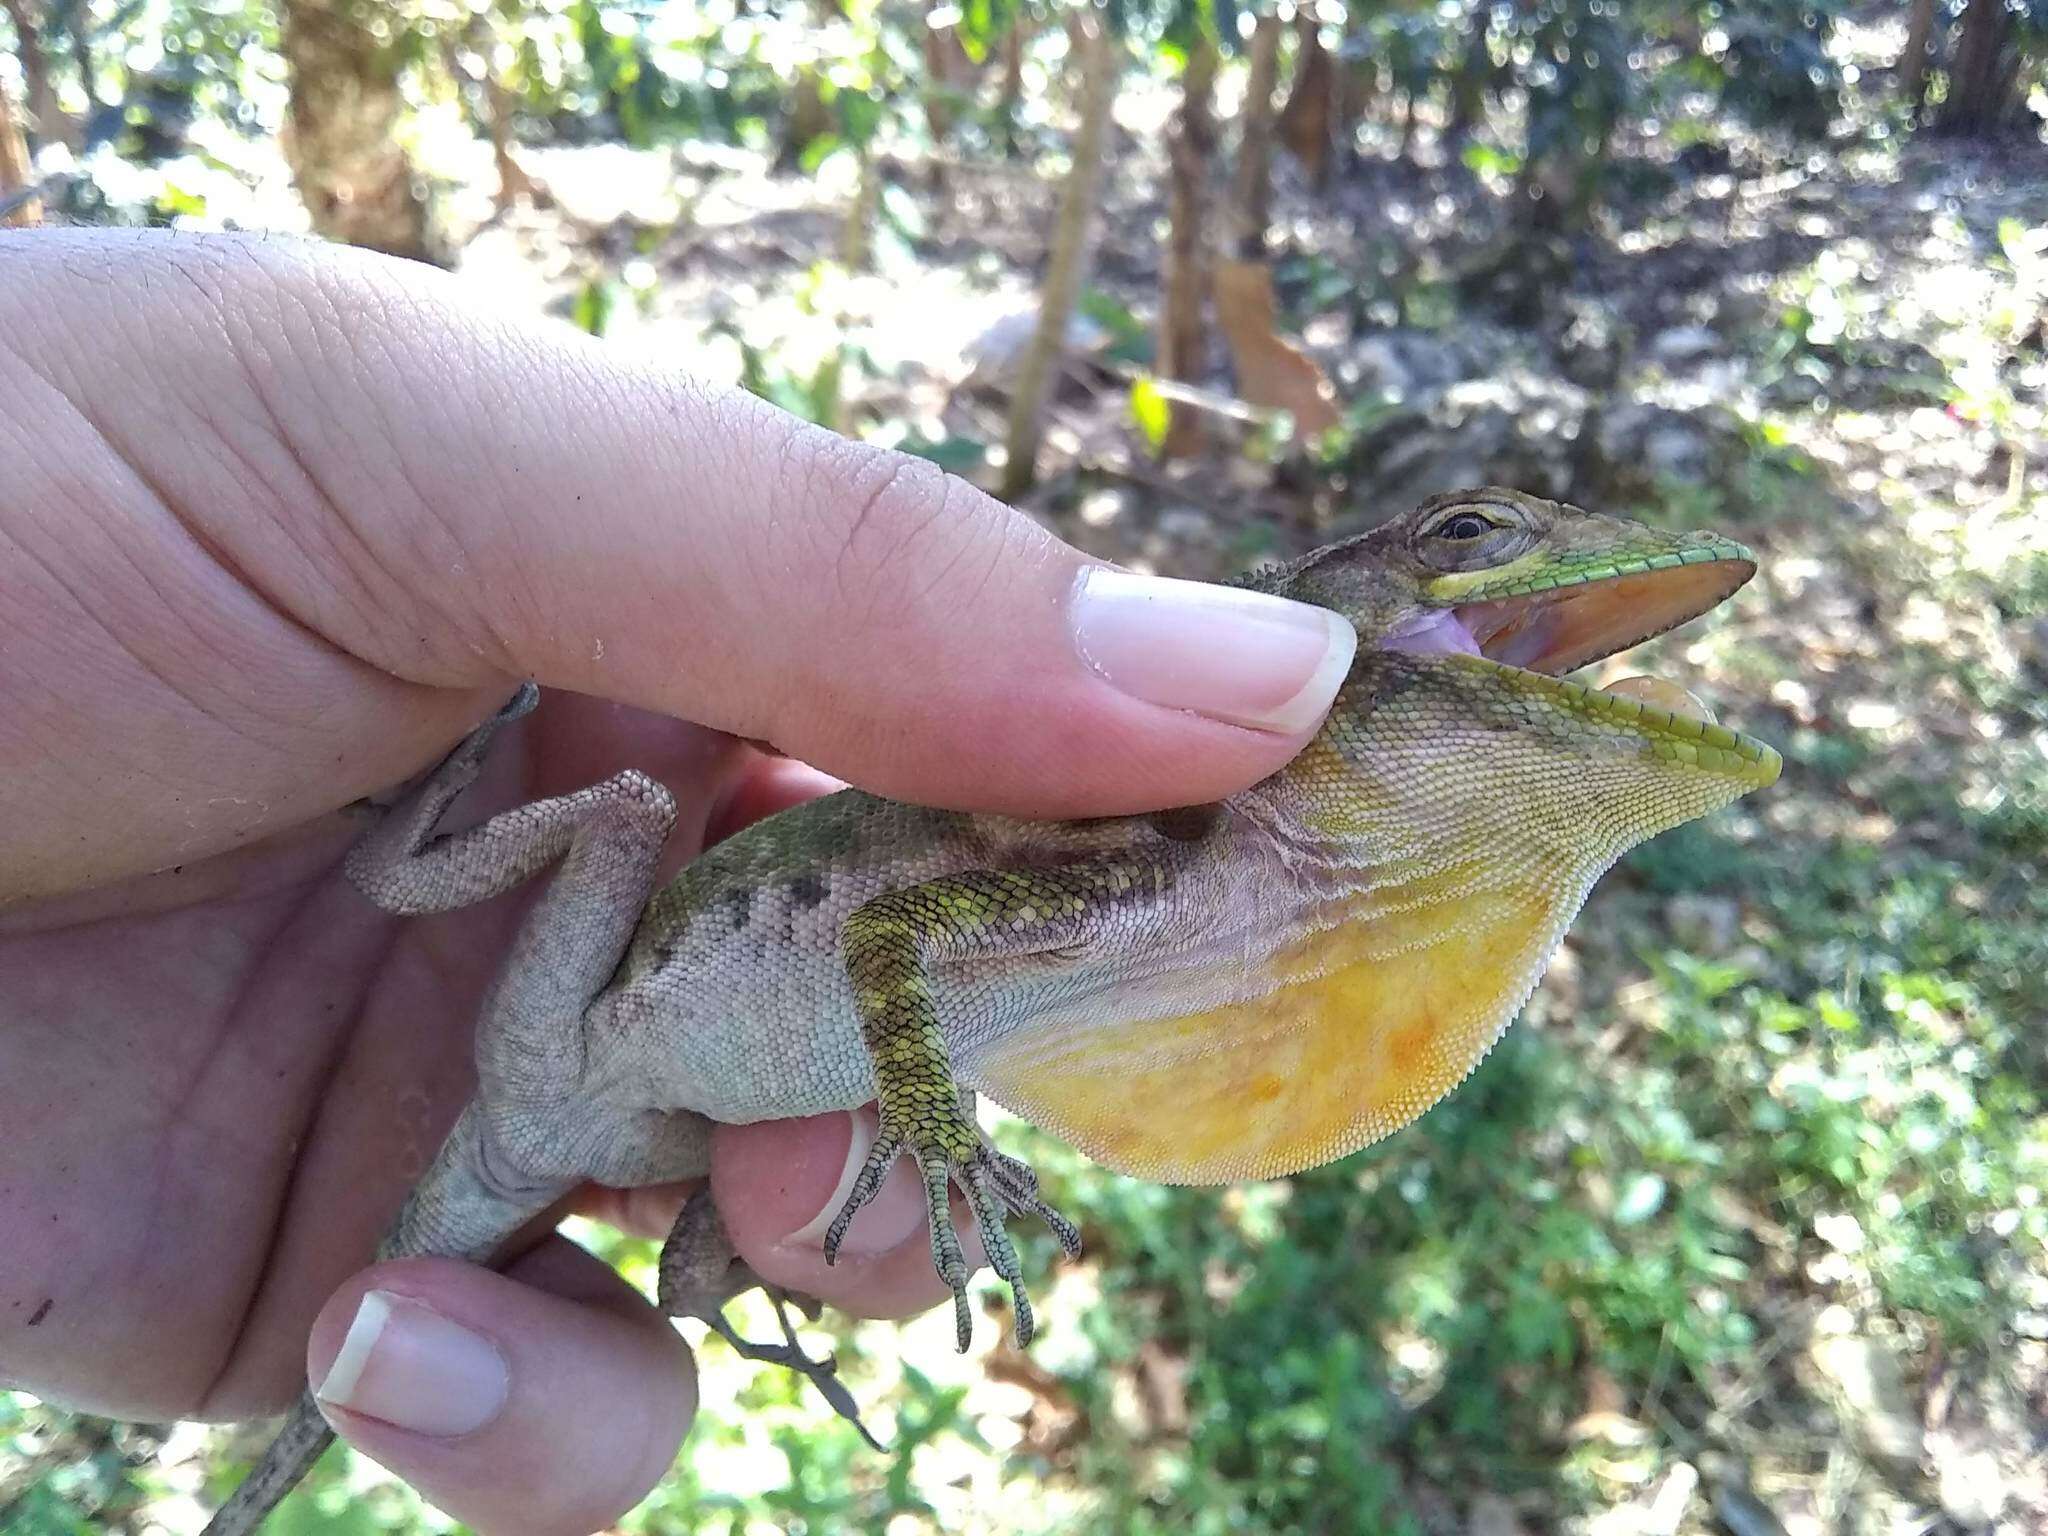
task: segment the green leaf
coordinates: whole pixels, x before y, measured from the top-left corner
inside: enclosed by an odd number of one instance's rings
[[[843,135],[847,142],[859,146],[866,146],[872,140],[883,119],[884,103],[870,92],[848,90],[838,93],[837,104]]]
[[[955,474],[966,474],[979,469],[986,463],[988,444],[978,439],[961,436],[948,436],[940,439],[907,438],[895,445],[901,451],[922,457]]]
[[[1152,362],[1155,341],[1150,327],[1113,295],[1093,288],[1083,290],[1075,305],[1079,312],[1111,333],[1113,341],[1103,354],[1107,360],[1145,366]]]
[[[156,199],[156,209],[166,216],[184,216],[203,217],[207,207],[207,201],[203,194],[185,190],[167,179]]]
[[[615,303],[614,285],[610,281],[600,278],[593,278],[585,284],[576,297],[571,316],[574,325],[593,336],[602,336],[607,328]]]
[[[1130,408],[1132,416],[1151,451],[1156,454],[1162,447],[1171,425],[1172,408],[1151,375],[1142,375],[1133,381],[1130,391]]]
[[[1523,157],[1506,148],[1476,141],[1465,146],[1461,156],[1464,165],[1478,175],[1505,179],[1513,176],[1521,169]]]
[[[805,175],[816,176],[826,161],[841,152],[851,153],[846,140],[836,133],[826,132],[815,136],[804,145],[798,155],[798,167]]]

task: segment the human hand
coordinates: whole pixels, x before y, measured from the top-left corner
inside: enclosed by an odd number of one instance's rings
[[[559,692],[497,752],[465,815],[579,787],[632,764],[666,781],[681,808],[671,857],[828,784],[803,761],[898,798],[1023,814],[1100,815],[1217,798],[1281,766],[1322,716],[1350,654],[1341,620],[1259,595],[1110,576],[1027,520],[919,461],[849,443],[745,397],[620,363],[574,332],[523,328],[466,307],[457,280],[343,249],[249,240],[47,231],[0,237],[0,1147],[0,1380],[91,1411],[134,1418],[246,1416],[277,1408],[326,1370],[365,1290],[408,1295],[495,1352],[504,1373],[469,1396],[486,1421],[457,1434],[406,1429],[403,1368],[386,1418],[338,1412],[339,1432],[489,1536],[590,1530],[634,1504],[670,1463],[695,1401],[686,1353],[672,1329],[604,1267],[559,1237],[542,1236],[500,1274],[431,1259],[360,1268],[468,1092],[470,1022],[510,940],[519,900],[401,923],[363,902],[338,875],[354,826],[337,808],[418,772],[529,676]],[[741,1254],[762,1275],[865,1316],[899,1316],[940,1301],[911,1171],[863,1225],[870,1253],[827,1270],[814,1244],[788,1241],[829,1203],[847,1160],[852,1117],[719,1129],[711,1181]],[[664,1231],[682,1193],[589,1191],[584,1207],[640,1231]]]

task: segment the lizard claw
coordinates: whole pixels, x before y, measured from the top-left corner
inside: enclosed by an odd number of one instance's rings
[[[1035,1333],[1035,1319],[1020,1262],[1004,1226],[1005,1214],[1034,1214],[1048,1225],[1069,1257],[1079,1256],[1080,1238],[1075,1226],[1037,1195],[1038,1179],[1027,1164],[992,1149],[971,1120],[956,1111],[953,1121],[907,1131],[884,1126],[823,1242],[827,1264],[835,1262],[843,1238],[857,1212],[871,1201],[896,1158],[908,1148],[916,1159],[925,1183],[934,1267],[953,1294],[957,1346],[963,1354],[970,1346],[972,1323],[966,1284],[970,1273],[951,1214],[950,1189],[956,1183],[967,1196],[980,1242],[992,1268],[1013,1292],[1015,1339],[1019,1348],[1027,1346]]]
[[[513,695],[494,718],[491,724],[501,725],[520,719],[532,712],[539,702],[540,691],[537,685],[529,679],[521,682]]]

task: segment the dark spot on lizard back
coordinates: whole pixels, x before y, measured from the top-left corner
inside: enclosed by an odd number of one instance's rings
[[[750,917],[752,901],[752,893],[744,890],[731,892],[725,898],[728,910],[728,917],[732,931],[736,933],[743,931],[748,925]]]
[[[816,908],[825,898],[827,891],[826,882],[814,872],[806,872],[797,876],[791,883],[789,888],[791,897],[797,904],[806,909]]]
[[[53,1305],[53,1298],[45,1297],[27,1319],[26,1327],[35,1327],[41,1324],[49,1314]]]
[[[1224,813],[1220,803],[1206,803],[1155,812],[1149,818],[1155,830],[1167,839],[1179,842],[1198,841],[1213,831]]]

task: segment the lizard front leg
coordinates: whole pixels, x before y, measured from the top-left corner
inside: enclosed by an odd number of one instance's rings
[[[876,1143],[825,1238],[825,1257],[832,1262],[855,1213],[873,1197],[895,1159],[906,1150],[918,1161],[926,1187],[935,1268],[953,1292],[958,1346],[965,1351],[972,1331],[966,1295],[967,1268],[949,1212],[949,1187],[957,1182],[967,1195],[989,1264],[1012,1288],[1018,1345],[1030,1342],[1034,1320],[1018,1259],[1004,1229],[1003,1211],[1035,1214],[1049,1225],[1070,1257],[1079,1255],[1079,1232],[1039,1197],[1033,1171],[990,1147],[973,1118],[970,1096],[956,1082],[931,968],[948,960],[1060,953],[1072,958],[1099,942],[1126,942],[1173,881],[1175,864],[1167,853],[1140,848],[1113,857],[1047,868],[966,872],[877,896],[856,909],[845,922],[840,943],[878,1088],[880,1127]],[[950,1020],[957,1034],[973,1021]]]

